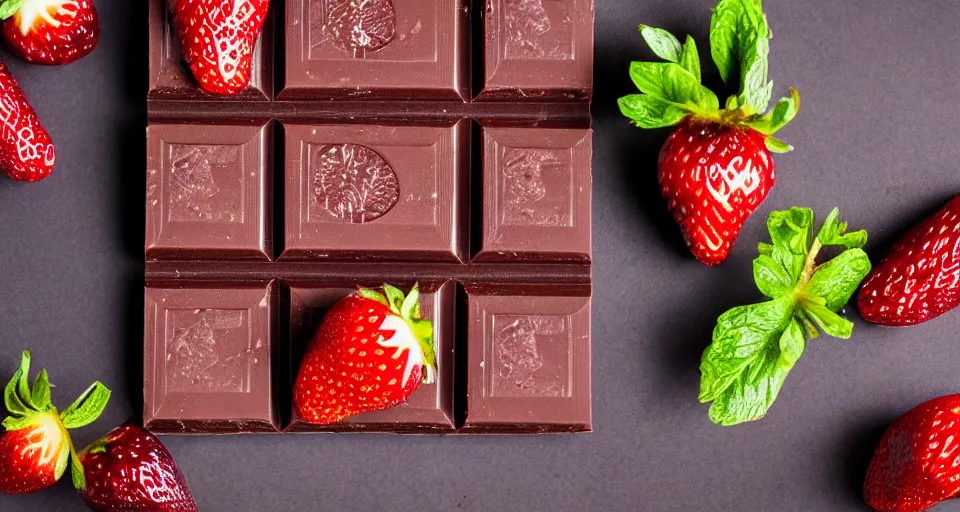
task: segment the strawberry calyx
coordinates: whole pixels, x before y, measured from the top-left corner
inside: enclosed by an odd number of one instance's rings
[[[414,284],[409,293],[405,294],[399,289],[385,283],[381,289],[360,288],[358,292],[364,298],[375,301],[386,306],[409,327],[411,333],[422,351],[423,369],[423,382],[430,384],[435,380],[436,364],[436,357],[433,342],[433,326],[429,320],[422,319],[419,300],[420,295],[418,285]]]
[[[66,470],[68,460],[72,460],[72,477],[75,485],[79,482],[83,487],[83,470],[70,436],[67,430],[85,426],[96,420],[104,410],[111,394],[110,390],[98,381],[93,384],[75,401],[60,413],[53,404],[51,398],[51,385],[46,370],[41,370],[35,379],[32,388],[27,380],[31,364],[31,353],[25,349],[22,354],[20,365],[4,390],[4,403],[9,415],[2,420],[2,425],[7,432],[13,432],[30,428],[39,429],[44,433],[42,442],[45,448],[58,450],[58,459],[54,476],[57,481]],[[64,450],[64,444],[68,449]]]
[[[657,128],[673,126],[689,117],[730,127],[751,129],[763,135],[768,149],[774,152],[789,152],[793,147],[773,136],[796,116],[800,103],[799,93],[793,88],[768,111],[774,83],[767,80],[770,31],[762,11],[761,0],[720,0],[713,14],[710,38],[712,57],[725,83],[732,78],[734,69],[740,68],[740,92],[729,97],[722,109],[716,94],[701,83],[701,67],[695,41],[689,35],[683,45],[668,31],[643,25],[639,26],[640,34],[654,53],[666,62],[630,62],[629,75],[642,94],[631,94],[618,99],[620,111],[636,125],[643,128]]]
[[[0,0],[0,20],[5,20],[19,13],[20,17],[19,22],[19,28],[22,34],[27,34],[32,26],[39,20],[41,20],[48,25],[55,28],[60,26],[60,22],[51,14],[51,11],[58,12],[68,0]]]

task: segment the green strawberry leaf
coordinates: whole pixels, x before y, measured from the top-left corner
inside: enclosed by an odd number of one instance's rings
[[[41,370],[35,379],[31,395],[33,404],[42,411],[52,407],[51,398],[51,388],[48,376],[46,370]]]
[[[694,110],[719,110],[719,101],[714,93],[700,83],[696,77],[678,64],[668,63],[632,62],[630,66],[630,76],[637,88],[642,92],[655,97],[661,100]]]
[[[640,33],[654,54],[661,58],[670,62],[676,63],[680,61],[682,49],[680,42],[671,34],[667,31],[662,29],[647,26],[641,24],[638,28]]]
[[[417,283],[411,289],[404,299],[401,306],[401,317],[405,319],[413,319],[413,313],[419,301],[419,291]]]
[[[867,234],[865,230],[862,230],[850,233],[846,233],[847,227],[847,223],[839,221],[839,209],[835,208],[828,216],[817,237],[823,246],[842,246],[850,249],[857,248],[861,248],[867,243]]]
[[[871,263],[866,253],[862,249],[856,248],[845,251],[833,259],[817,267],[808,283],[803,290],[804,294],[823,298],[828,309],[835,312],[839,311],[850,299],[859,285],[871,271]]]
[[[780,264],[771,256],[761,254],[753,263],[755,281],[758,288],[765,296],[772,298],[776,298],[788,293],[795,288],[796,279]]]
[[[765,115],[748,120],[746,124],[755,130],[766,135],[772,135],[785,126],[794,119],[799,109],[800,103],[799,93],[795,88],[790,89],[791,96],[780,99],[771,111]]]
[[[2,425],[6,431],[16,431],[33,425],[36,419],[34,414],[28,413],[25,415],[14,415],[8,416],[2,421]]]
[[[392,311],[399,314],[403,303],[404,295],[402,291],[395,287],[384,283],[383,288],[384,292],[387,298],[388,305]]]
[[[5,405],[10,414],[15,415],[27,415],[28,413],[37,411],[37,409],[33,404],[28,382],[28,376],[31,360],[30,352],[25,350],[22,354],[21,362],[13,377],[7,385],[4,392],[4,399]]]
[[[682,67],[691,73],[695,77],[698,82],[702,81],[700,60],[696,44],[694,39],[688,35],[681,52],[679,63]]]
[[[389,307],[390,305],[387,300],[383,293],[379,291],[374,289],[365,288],[361,288],[357,291],[361,296],[365,298],[379,303]]]
[[[768,150],[772,152],[781,154],[786,153],[793,151],[794,147],[772,136],[765,136],[765,145]]]
[[[5,20],[11,17],[19,11],[23,4],[27,0],[6,0],[2,3],[0,3],[0,20]]]
[[[778,338],[793,314],[795,303],[792,297],[784,297],[779,299],[758,304],[736,307],[721,315],[713,333],[713,342],[704,352],[700,368],[702,374],[699,401],[706,402],[716,400],[743,373],[745,368],[758,358],[771,343]]]
[[[738,39],[737,34],[741,19],[745,13],[741,0],[721,0],[714,10],[711,22],[710,40],[712,57],[723,81],[727,83],[732,75],[738,63]]]
[[[647,94],[633,94],[619,98],[618,103],[622,114],[630,119],[639,127],[650,129],[672,126],[680,122],[688,113],[681,109]]]
[[[849,339],[852,334],[853,323],[841,317],[826,306],[823,298],[806,298],[799,304],[806,315],[813,319],[816,323],[825,333],[838,338],[845,339]]]
[[[83,427],[91,423],[97,419],[103,411],[109,400],[111,394],[110,390],[98,381],[93,384],[72,404],[60,414],[60,418],[66,428],[71,429]]]
[[[82,490],[86,488],[86,483],[84,471],[82,463],[74,447],[71,442],[70,450],[71,474],[73,486],[78,490]]]

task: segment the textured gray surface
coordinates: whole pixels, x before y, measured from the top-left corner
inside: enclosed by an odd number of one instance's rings
[[[384,436],[166,437],[203,511],[388,510],[451,510],[864,511],[858,490],[870,452],[885,424],[917,402],[960,389],[960,312],[909,330],[887,330],[858,324],[852,340],[823,339],[810,343],[767,419],[734,429],[711,426],[697,397],[699,354],[708,342],[715,317],[733,305],[760,300],[751,280],[750,261],[763,231],[762,216],[751,219],[729,262],[708,270],[688,256],[656,190],[655,157],[666,133],[631,129],[615,110],[614,98],[631,90],[625,67],[631,58],[649,58],[634,30],[639,21],[697,36],[706,63],[706,32],[713,0],[596,0],[597,52],[594,181],[595,292],[593,333],[595,434],[545,437],[398,437]],[[29,66],[4,55],[57,142],[59,163],[54,177],[33,186],[0,181],[0,366],[5,380],[23,346],[33,348],[37,362],[51,371],[58,403],[66,404],[96,377],[116,391],[104,419],[76,434],[83,444],[139,410],[141,342],[145,52],[141,1],[102,1],[103,39],[95,54],[73,65],[54,69]],[[798,149],[777,159],[778,183],[760,213],[798,203],[822,213],[837,205],[853,226],[870,229],[872,255],[890,244],[908,225],[934,210],[960,188],[956,134],[960,7],[950,0],[912,2],[809,0],[802,2],[767,2],[774,34],[771,69],[779,94],[795,84],[804,98],[800,115],[781,135]],[[66,479],[52,490],[31,497],[0,497],[2,511],[83,510]],[[960,510],[960,502],[936,510]]]

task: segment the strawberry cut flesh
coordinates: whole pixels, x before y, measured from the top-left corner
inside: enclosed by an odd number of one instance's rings
[[[659,157],[659,180],[662,193],[676,221],[681,225],[686,243],[696,258],[708,266],[718,265],[726,259],[747,218],[754,212],[775,184],[774,164],[763,135],[749,128],[697,120],[689,117],[681,123],[664,144]]]
[[[23,494],[37,491],[50,487],[58,481],[57,466],[65,452],[67,436],[57,417],[48,413],[39,413],[35,424],[25,428],[5,433],[0,439],[0,491],[10,494]]]
[[[942,209],[906,234],[894,247],[886,258],[871,273],[865,281],[858,298],[858,306],[862,317],[870,322],[886,326],[908,326],[926,322],[960,306],[960,196],[956,196]]]

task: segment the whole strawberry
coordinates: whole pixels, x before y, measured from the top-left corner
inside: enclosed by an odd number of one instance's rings
[[[629,75],[642,94],[627,95],[619,99],[620,111],[641,128],[677,127],[660,152],[658,175],[662,193],[676,221],[681,225],[686,243],[697,259],[709,266],[718,265],[726,259],[747,218],[754,212],[775,184],[774,162],[770,152],[788,152],[793,148],[772,136],[794,118],[799,107],[799,95],[794,89],[767,114],[774,84],[766,79],[770,32],[759,0],[721,0],[714,12],[710,38],[712,56],[724,81],[730,79],[735,69],[740,69],[740,93],[729,97],[723,110],[716,95],[701,84],[701,67],[695,42],[689,35],[683,45],[669,32],[643,25],[639,27],[640,33],[656,55],[668,62],[632,62]]]
[[[8,176],[13,179],[26,182],[34,182],[44,179],[52,172],[55,161],[55,150],[50,138],[16,81],[4,65],[0,62],[0,168]]]
[[[402,403],[416,390],[422,381],[432,382],[435,360],[432,339],[432,323],[421,319],[418,288],[414,286],[406,297],[398,288],[384,284],[383,291],[363,289],[339,301],[327,314],[308,346],[295,383],[294,400],[300,415],[305,421],[318,424],[334,423],[363,412],[385,409]]]
[[[133,425],[123,425],[113,430],[84,449],[79,455],[83,470],[83,479],[75,479],[74,483],[85,503],[92,509],[99,512],[117,512],[139,510],[148,510],[152,512],[197,512],[197,506],[188,488],[184,477],[170,453],[158,438],[143,428]]]
[[[269,6],[269,0],[168,0],[183,56],[202,89],[209,93],[220,95],[236,95],[249,84],[251,60],[256,41],[261,31]]]
[[[6,431],[0,439],[0,491],[11,494],[25,494],[48,488],[58,481],[66,469],[70,458],[74,458],[73,469],[77,469],[75,452],[67,429],[78,428],[93,422],[100,414],[109,399],[110,391],[97,381],[76,402],[59,414],[51,402],[51,388],[46,371],[40,371],[31,389],[27,381],[30,365],[30,353],[25,351],[18,369],[10,383],[5,387],[4,398],[9,414],[2,422]]]
[[[960,491],[960,446],[957,442],[960,437],[960,395],[949,395],[926,402],[897,419],[884,433],[868,468],[864,488],[865,502],[874,509],[881,512],[917,512],[925,510],[944,500],[957,496]]]
[[[886,326],[910,326],[931,320],[957,307],[960,303],[960,196],[956,196],[942,209],[906,234],[894,247],[890,253],[867,278],[858,297],[858,304],[861,315],[867,321]]]
[[[54,65],[66,64],[77,60],[91,53],[99,40],[100,28],[96,10],[91,0],[3,0],[0,4],[0,19],[3,19],[3,35],[11,50],[29,62],[37,64]]]

